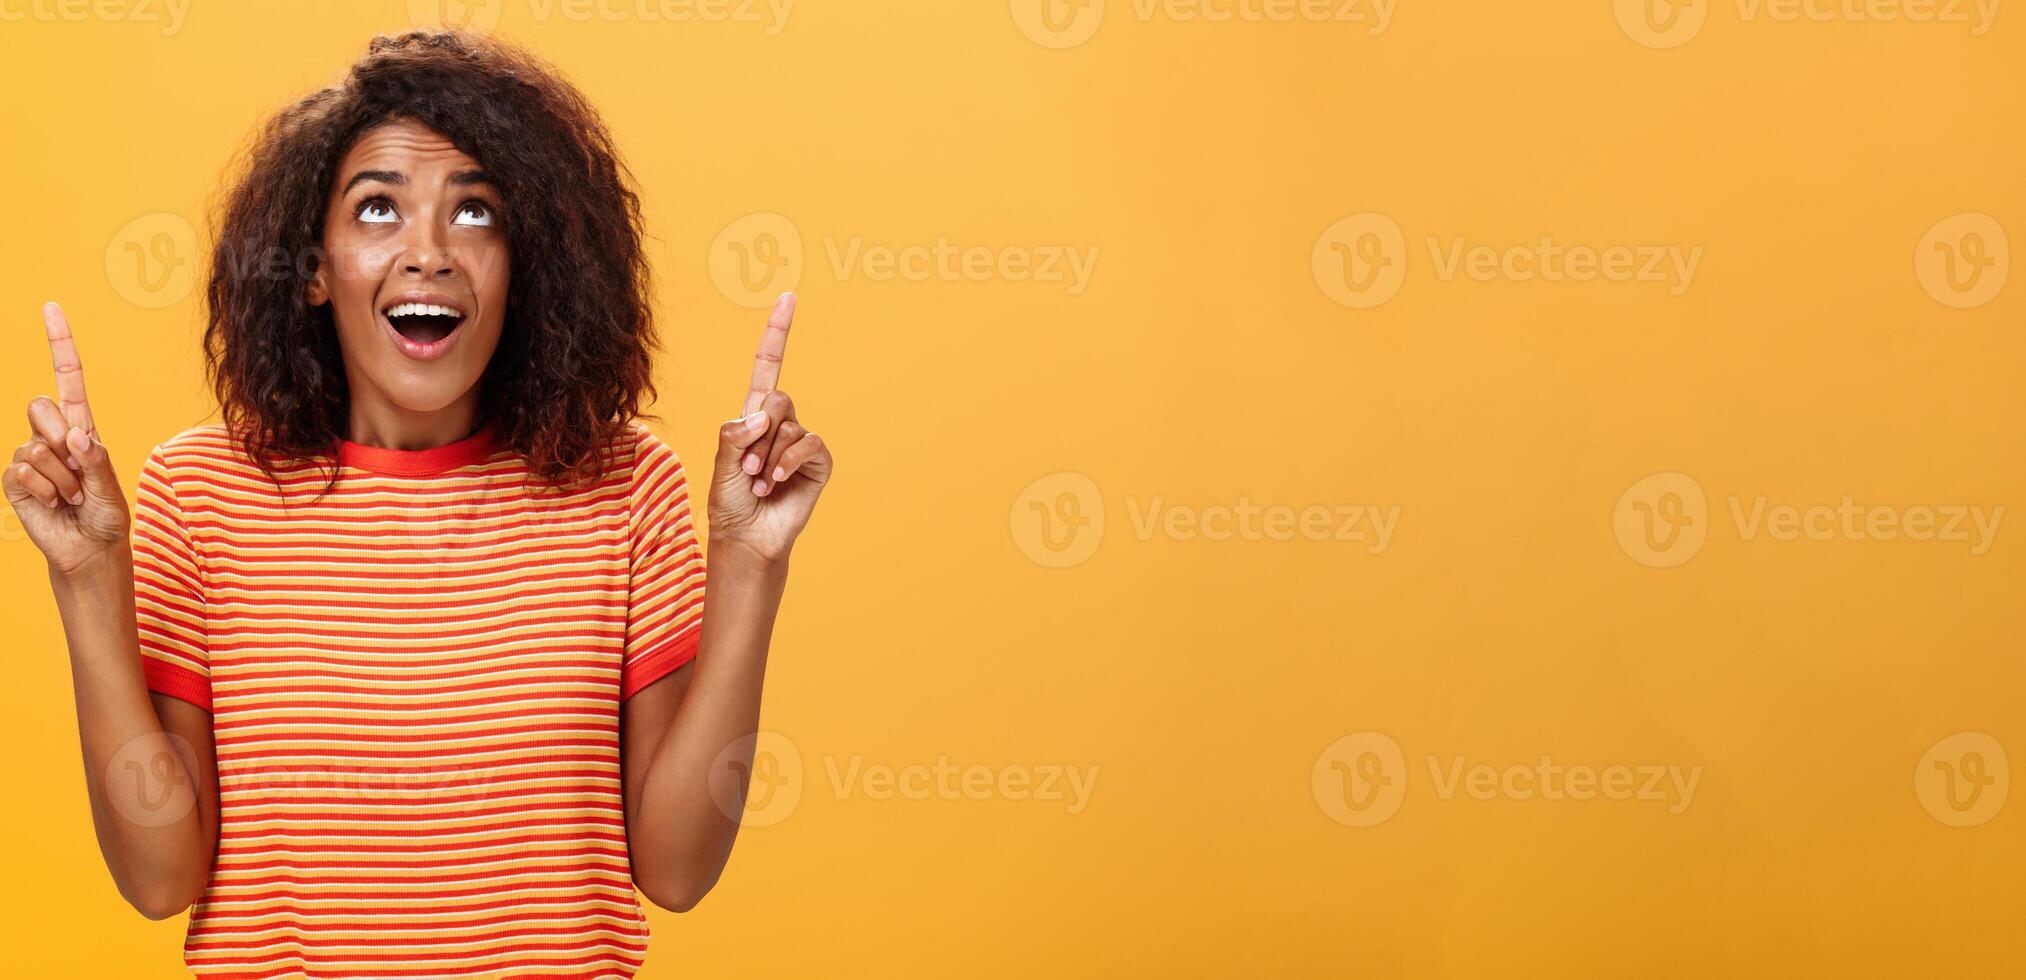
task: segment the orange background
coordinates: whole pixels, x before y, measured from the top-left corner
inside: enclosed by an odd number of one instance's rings
[[[2026,247],[2026,15],[2003,6],[1993,24],[1864,21],[1823,0],[1820,22],[1735,0],[1642,11],[1637,0],[1542,4],[1404,1],[1376,34],[1375,6],[1211,0],[1212,21],[1179,4],[800,0],[780,23],[671,0],[493,0],[476,20],[562,66],[605,112],[646,195],[665,334],[659,431],[699,466],[738,400],[761,321],[744,290],[802,293],[784,384],[839,455],[839,476],[799,550],[764,709],[779,791],[700,910],[655,916],[646,976],[2006,977],[2026,974],[2026,801],[2004,799],[2026,755],[2026,512],[2026,282],[2010,252]],[[372,34],[434,19],[431,2],[190,3],[172,30],[166,5],[0,0],[0,182],[10,197],[0,257],[0,401],[51,390],[37,304],[61,299],[77,328],[97,418],[129,488],[148,448],[207,417],[194,271],[223,168],[259,119],[343,71]],[[16,857],[0,930],[14,976],[178,976],[182,919],[150,924],[120,902],[96,851],[80,777],[64,644],[38,552],[0,517],[0,568],[15,659],[10,795],[0,826]],[[1443,274],[1449,255],[1540,245],[1701,250],[1688,282]],[[1450,773],[1543,761],[1698,774],[1690,799],[1544,799],[1517,776],[1482,796],[1443,789]],[[1835,529],[1786,539],[1734,515],[1845,500],[1904,532],[1927,506],[1998,517],[1983,543]],[[939,763],[1005,776],[1068,766],[1095,778],[1083,807],[1014,791],[894,793],[832,775]],[[1241,505],[1298,519],[1303,508],[1399,507],[1385,547],[1287,523],[1232,524]],[[1095,259],[1086,282],[1017,271],[1055,250]],[[906,261],[939,242],[979,252],[982,275]]]

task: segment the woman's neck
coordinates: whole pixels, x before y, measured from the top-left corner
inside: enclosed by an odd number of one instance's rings
[[[347,441],[365,446],[406,451],[432,449],[461,440],[471,435],[479,428],[478,393],[474,390],[443,408],[431,411],[413,411],[380,399],[354,397],[349,408]]]

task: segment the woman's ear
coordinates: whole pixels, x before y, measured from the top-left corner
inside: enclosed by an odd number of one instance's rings
[[[306,289],[306,297],[310,306],[320,306],[329,301],[329,294],[324,281],[324,270],[320,267],[313,275]]]

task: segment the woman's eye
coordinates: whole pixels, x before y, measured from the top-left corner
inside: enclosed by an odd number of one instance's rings
[[[453,220],[453,224],[457,224],[482,227],[493,225],[493,215],[491,209],[482,203],[478,202],[468,202],[461,206]]]
[[[390,223],[396,221],[398,217],[390,203],[383,200],[370,200],[361,205],[358,212],[358,217],[361,222],[368,223]]]

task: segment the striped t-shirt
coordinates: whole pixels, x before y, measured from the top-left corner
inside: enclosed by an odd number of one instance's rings
[[[154,448],[139,476],[132,539],[140,645],[148,687],[212,712],[221,809],[218,851],[208,887],[191,913],[184,958],[195,973],[261,977],[632,975],[643,961],[649,931],[631,881],[623,806],[618,722],[621,701],[694,657],[700,630],[705,575],[680,460],[638,421],[606,450],[603,479],[564,493],[542,483],[490,427],[442,448],[406,452],[342,443],[338,486],[318,500],[326,476],[307,462],[282,468],[279,491],[218,424],[191,429]]]

